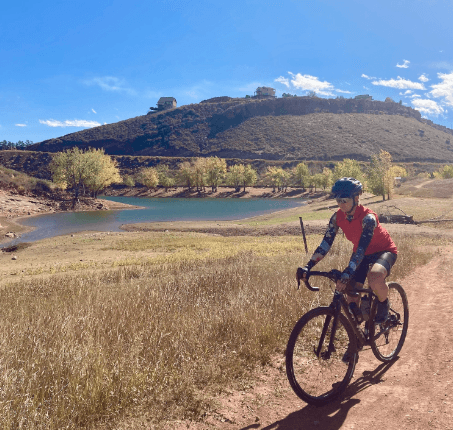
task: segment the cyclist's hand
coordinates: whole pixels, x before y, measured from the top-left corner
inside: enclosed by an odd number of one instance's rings
[[[307,275],[309,271],[309,270],[306,265],[304,268],[299,267],[296,272],[296,278],[298,285],[299,287],[300,285],[300,281],[306,279],[307,279]]]
[[[306,266],[305,265],[302,269],[300,266],[297,270],[296,274],[296,278],[299,280],[300,279],[306,278],[309,271],[308,267]]]
[[[337,282],[336,285],[336,289],[339,291],[343,291],[346,287],[347,283],[351,280],[352,276],[351,269],[350,271],[349,267],[343,271],[340,278]]]

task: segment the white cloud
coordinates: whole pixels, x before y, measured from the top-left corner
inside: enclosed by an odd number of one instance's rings
[[[121,92],[126,93],[132,95],[136,95],[136,91],[129,87],[125,81],[125,80],[110,76],[104,77],[97,77],[84,81],[85,85],[91,86],[95,85],[106,91],[113,92]]]
[[[96,114],[98,113],[92,108],[91,111]]]
[[[411,98],[415,98],[422,97],[418,94],[414,94],[409,97]]]
[[[299,73],[295,74],[288,72],[291,76],[291,84],[297,89],[307,91],[313,91],[321,95],[333,96],[333,92],[334,88],[332,84],[326,81],[320,81],[317,77],[309,75],[303,75]]]
[[[15,126],[20,127],[26,127],[27,125],[28,124],[23,124],[17,123],[19,124],[15,124]]]
[[[426,74],[423,73],[418,79],[422,82],[426,82],[429,81],[429,80],[426,75]]]
[[[407,60],[403,60],[404,63],[402,64],[397,63],[396,67],[401,68],[408,68],[409,66],[410,61]]]
[[[401,92],[398,94],[404,96],[408,96],[413,93],[412,92],[411,90],[406,90],[403,94],[403,92]]]
[[[291,72],[288,72],[289,78],[281,76],[273,81],[280,83],[284,85],[288,88],[293,88],[297,90],[306,91],[314,91],[318,95],[330,96],[332,97],[336,95],[333,92],[349,94],[353,94],[351,92],[346,90],[336,89],[330,82],[326,81],[322,81],[317,77],[307,74],[303,75],[300,73],[295,74]],[[345,84],[350,85],[349,82]]]
[[[439,98],[443,98],[444,103],[450,106],[453,106],[453,72],[448,74],[438,73],[438,77],[443,81],[430,87],[433,89],[430,93],[433,97]]]
[[[404,79],[399,76],[398,76],[396,80],[395,79],[385,80],[373,81],[372,83],[373,85],[377,85],[394,88],[401,89],[411,89],[424,90],[426,89],[423,84],[424,83],[413,82],[409,80]]]
[[[79,120],[70,120],[60,121],[51,119],[49,120],[39,120],[40,123],[46,125],[50,127],[69,127],[86,128],[90,128],[100,126],[101,124],[95,121]]]
[[[362,74],[361,77],[369,80],[378,79],[375,77],[371,77],[365,74]]]
[[[419,98],[412,100],[412,104],[415,108],[416,109],[422,113],[428,114],[431,115],[438,115],[444,113],[444,109],[440,106],[433,100],[425,99],[417,99]]]
[[[280,78],[275,79],[275,82],[278,82],[284,85],[288,88],[290,88],[290,86],[289,79],[282,76],[278,77]]]

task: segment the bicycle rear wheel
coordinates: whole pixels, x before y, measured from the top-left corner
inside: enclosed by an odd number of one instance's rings
[[[388,284],[389,290],[389,296],[390,306],[389,317],[386,322],[378,325],[374,324],[370,324],[370,330],[371,348],[376,358],[383,362],[389,362],[396,358],[404,343],[408,328],[409,314],[408,300],[405,292],[401,285],[393,282]],[[370,314],[370,320],[373,321],[377,310],[377,300],[374,300]]]
[[[345,390],[353,375],[358,356],[355,336],[349,322],[343,314],[339,314],[334,341],[334,351],[329,354],[328,350],[334,318],[334,310],[326,307],[319,307],[308,312],[297,322],[289,338],[286,351],[286,370],[288,379],[293,390],[304,401],[312,405],[319,406],[329,403]],[[351,358],[348,364],[344,363],[342,359],[347,350]]]

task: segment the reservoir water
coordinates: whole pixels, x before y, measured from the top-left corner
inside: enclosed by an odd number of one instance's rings
[[[82,212],[69,212],[43,215],[24,219],[19,223],[36,228],[32,231],[24,234],[18,239],[2,246],[6,246],[19,242],[31,242],[55,236],[83,231],[121,231],[120,227],[124,224],[165,221],[212,220],[237,220],[300,206],[305,203],[298,199],[213,199],[205,198],[201,199],[155,198],[120,197],[101,197],[105,199],[142,207],[142,209],[135,209],[100,211]]]

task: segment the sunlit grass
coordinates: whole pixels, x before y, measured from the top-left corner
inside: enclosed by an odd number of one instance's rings
[[[321,210],[303,213],[301,211],[295,215],[280,217],[277,216],[268,218],[264,217],[258,217],[254,219],[236,222],[239,224],[254,226],[258,226],[273,225],[292,222],[299,222],[299,217],[302,217],[304,222],[306,221],[319,220],[329,220],[333,213],[333,210]]]
[[[123,259],[112,263],[110,270],[90,266],[69,274],[62,270],[52,275],[5,285],[0,291],[2,310],[0,317],[0,428],[53,429],[90,427],[101,421],[110,420],[137,409],[155,422],[172,418],[199,418],[209,407],[209,394],[249,377],[253,368],[267,364],[277,354],[282,355],[291,329],[301,314],[320,304],[328,304],[332,294],[326,283],[320,280],[321,293],[312,293],[305,289],[296,290],[295,269],[307,261],[301,237],[223,237],[198,234],[179,234],[157,233],[144,237],[134,236],[130,239],[116,240],[114,248],[125,254]],[[395,238],[401,254],[392,273],[392,280],[398,280],[431,257],[430,251],[417,252],[417,245],[436,245],[434,240],[397,237]],[[331,252],[316,268],[345,268],[352,250],[345,238],[339,235]],[[319,243],[321,236],[309,236],[308,241],[311,253]]]
[[[152,259],[159,262],[163,261],[202,260],[213,260],[234,257],[240,254],[251,252],[255,255],[262,256],[274,256],[304,252],[304,244],[301,237],[287,236],[258,236],[254,237],[244,236],[223,237],[201,234],[161,234],[152,240],[148,238],[131,240],[121,240],[112,245],[113,249],[132,252],[145,251],[161,253]],[[318,238],[314,235],[308,239],[310,244],[314,246]]]
[[[404,214],[412,216],[416,222],[444,217],[443,218],[453,219],[453,207],[451,199],[445,199],[433,198],[424,200],[410,197],[401,197],[393,200],[383,202],[381,201],[370,207],[377,212],[381,213]],[[436,227],[436,224],[425,224],[431,227]],[[445,228],[445,223],[440,226]]]

